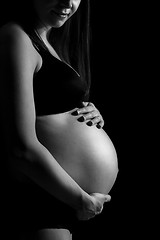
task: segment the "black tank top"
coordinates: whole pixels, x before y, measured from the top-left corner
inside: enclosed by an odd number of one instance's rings
[[[51,54],[47,48],[48,47],[44,48],[41,44],[37,44],[31,37],[32,42],[34,46],[38,51],[42,58],[42,66],[39,71],[34,74],[33,83],[33,87],[35,106],[37,116],[47,115],[61,113],[65,112],[77,107],[77,108],[82,107],[82,101],[88,101],[89,95],[87,84],[84,80],[82,80],[79,74],[69,65],[64,62],[59,60]]]

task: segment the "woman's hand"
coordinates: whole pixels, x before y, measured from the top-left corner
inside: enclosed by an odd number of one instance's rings
[[[111,196],[109,195],[107,195],[99,193],[94,193],[90,194],[90,199],[91,201],[86,205],[88,206],[83,207],[83,209],[78,211],[77,214],[78,219],[81,220],[88,220],[94,217],[102,212],[104,203],[109,201],[111,200]]]
[[[85,122],[88,126],[92,126],[96,125],[97,128],[101,129],[104,125],[104,121],[100,113],[93,103],[87,102],[83,102],[84,107],[80,108],[73,112],[72,111],[72,115],[81,116],[76,119],[80,122]]]

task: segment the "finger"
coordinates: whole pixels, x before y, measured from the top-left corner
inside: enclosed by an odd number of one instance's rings
[[[101,121],[96,124],[96,126],[99,130],[100,129],[104,127],[104,120],[102,118]]]
[[[99,117],[100,115],[98,111],[96,110],[95,110],[91,112],[86,114],[85,113],[81,114],[82,115],[78,118],[77,119],[78,121],[83,122],[88,120],[92,120],[91,121],[95,118]],[[98,123],[100,120],[98,120],[98,118],[96,123]],[[94,123],[92,124],[90,125],[92,125],[96,124]]]
[[[84,107],[80,108],[77,109],[70,113],[74,116],[75,116],[79,115],[83,113],[91,112],[95,110],[96,111],[98,111],[94,104],[90,102],[82,102],[82,103]]]
[[[111,196],[109,195],[105,195],[105,202],[107,202],[111,201]]]
[[[77,110],[78,114],[84,113],[85,112],[89,112],[93,110],[97,110],[97,109],[93,103],[89,102],[82,102],[82,103],[84,107],[82,108],[80,108]]]
[[[76,116],[86,113],[91,112],[95,110],[96,109],[91,106],[86,107],[80,108],[71,112],[71,115]]]
[[[103,204],[100,209],[96,212],[96,215],[99,215],[103,210]]]
[[[97,128],[100,129],[104,126],[104,121],[101,115],[97,114],[98,115],[93,118],[88,122],[87,123],[88,126],[91,126],[96,125]]]
[[[89,105],[94,107],[95,109],[96,111],[97,109],[98,115],[99,116],[101,116],[101,117],[100,121],[96,124],[96,123],[93,122],[93,126],[95,124],[97,125],[97,129],[98,127],[99,129],[104,127],[104,121],[102,117],[100,114],[100,113],[93,103],[89,102],[88,103],[88,107]],[[92,126],[92,123],[89,123],[90,126]]]
[[[91,105],[81,108],[80,107],[77,111],[78,115],[81,114],[91,112],[97,109]]]
[[[111,196],[108,194],[97,193],[93,193],[89,195],[96,197],[97,197],[104,200],[103,201],[103,202],[107,202],[111,200]]]
[[[101,122],[103,121],[102,117],[99,115],[97,116],[95,116],[92,120],[93,125],[98,124],[101,126]]]
[[[82,115],[84,116],[86,120],[91,120],[95,118],[100,117],[100,113],[96,110],[93,111],[89,113],[85,114]]]
[[[89,103],[86,105],[90,106],[89,105],[94,107],[95,109],[95,105],[91,102],[87,102]]]
[[[99,199],[99,200],[102,204],[99,205],[99,207],[102,207],[100,206],[104,204],[102,203],[109,202],[111,200],[111,196],[107,194],[97,193],[94,193],[90,194],[90,195],[97,199]]]

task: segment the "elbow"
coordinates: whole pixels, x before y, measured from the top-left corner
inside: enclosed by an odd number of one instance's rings
[[[11,169],[11,171],[18,171],[23,173],[27,175],[31,168],[31,167],[35,161],[35,152],[38,150],[36,150],[40,144],[38,141],[34,141],[34,142],[27,144],[20,144],[17,146],[12,146],[12,150],[10,152],[9,161],[9,165]]]

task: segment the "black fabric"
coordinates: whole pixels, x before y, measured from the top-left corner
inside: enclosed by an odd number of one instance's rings
[[[71,66],[64,62],[59,60],[50,53],[48,49],[41,46],[40,44],[38,45],[31,39],[34,45],[40,54],[42,58],[43,63],[39,71],[34,74],[33,85],[34,95],[36,114],[38,116],[47,115],[65,112],[77,107],[82,107],[82,101],[88,101],[89,96],[87,84]]]

